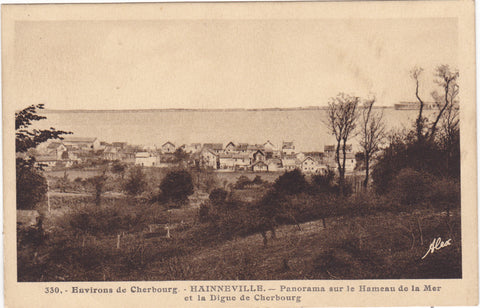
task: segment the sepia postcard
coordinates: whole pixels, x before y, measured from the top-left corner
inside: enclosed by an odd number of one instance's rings
[[[317,307],[478,305],[477,184],[474,5],[472,1],[438,1],[268,2],[2,5],[2,60],[5,305],[9,307]]]

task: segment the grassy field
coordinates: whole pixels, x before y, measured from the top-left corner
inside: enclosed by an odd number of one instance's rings
[[[96,205],[94,191],[81,183],[64,192],[57,190],[49,194],[50,212],[45,201],[37,207],[42,216],[42,229],[18,230],[18,277],[19,281],[216,280],[332,279],[374,279],[461,278],[461,251],[460,208],[456,193],[438,200],[441,191],[451,191],[452,186],[439,185],[415,204],[398,203],[402,194],[411,194],[411,189],[394,191],[389,195],[381,196],[371,192],[354,193],[350,196],[329,195],[308,189],[276,199],[272,203],[264,204],[276,185],[271,185],[281,173],[222,172],[192,173],[195,193],[185,203],[169,204],[173,201],[153,201],[145,196],[130,197],[120,190],[121,184],[105,186],[115,189],[102,192],[100,205]],[[155,192],[166,173],[166,169],[146,168],[145,172],[149,183],[149,194]],[[212,188],[226,187],[225,199],[217,203],[207,197]],[[424,257],[433,241],[439,238],[452,244]],[[252,183],[239,188],[235,184],[240,176],[246,176],[252,181],[258,174],[264,182]],[[110,175],[110,182],[121,182],[121,175]],[[265,213],[265,208],[270,213],[281,213],[275,219]],[[272,222],[276,229],[276,238],[271,238]],[[268,240],[262,237],[267,230]]]
[[[107,215],[122,217],[128,213],[129,219],[116,229],[111,227],[114,232],[106,234],[92,231],[70,235],[71,223],[64,217],[79,209],[63,207],[46,214],[45,228],[50,236],[45,246],[22,250],[19,259],[36,250],[39,256],[34,265],[25,264],[19,268],[19,281],[47,281],[64,280],[68,281],[165,280],[215,280],[298,279],[386,279],[419,278],[446,278],[461,277],[461,247],[459,211],[454,211],[448,220],[445,213],[427,209],[406,213],[393,213],[387,212],[359,217],[334,217],[326,219],[326,229],[320,219],[300,224],[301,230],[291,225],[279,226],[276,239],[270,239],[265,247],[262,236],[258,233],[229,240],[211,241],[211,234],[202,234],[205,230],[197,218],[198,209],[184,208],[166,211],[154,205],[134,205],[123,201],[113,205],[119,211]],[[444,240],[451,239],[452,245],[421,259],[428,249],[431,241],[439,237]],[[165,224],[170,226],[170,238],[166,237]],[[160,229],[152,231],[152,225]],[[101,218],[90,212],[97,220]],[[106,209],[112,205],[102,205]]]

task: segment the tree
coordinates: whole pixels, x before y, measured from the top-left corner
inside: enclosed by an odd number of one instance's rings
[[[112,172],[116,174],[120,174],[122,179],[124,178],[124,176],[126,168],[125,164],[121,163],[123,162],[115,161],[112,166],[111,169]]]
[[[383,113],[374,112],[372,109],[376,99],[375,98],[366,101],[363,106],[361,114],[361,122],[360,145],[363,150],[364,156],[365,177],[364,182],[364,187],[367,187],[369,179],[370,164],[371,160],[380,150],[380,145],[382,144],[385,137],[385,125],[383,119]]]
[[[423,71],[423,68],[415,67],[411,73],[412,79],[414,79],[416,84],[416,97],[420,105],[419,108],[419,112],[415,123],[417,139],[420,142],[427,140],[428,141],[433,141],[437,131],[439,122],[443,117],[446,111],[456,108],[455,104],[457,96],[459,92],[459,88],[457,81],[459,74],[458,70],[454,69],[453,70],[447,65],[441,65],[436,68],[435,73],[436,79],[433,81],[443,89],[441,94],[435,91],[431,94],[435,102],[438,112],[430,125],[428,125],[428,119],[422,115],[425,104],[419,94],[419,79]]]
[[[290,195],[298,194],[305,191],[308,186],[308,184],[300,170],[295,169],[291,171],[287,171],[282,175],[276,179],[273,186],[274,190],[279,194]]]
[[[189,155],[183,150],[184,149],[180,147],[176,149],[174,153],[175,161],[179,163],[184,162],[188,159]]]
[[[316,174],[313,176],[311,181],[312,185],[313,192],[321,194],[325,193],[326,194],[331,194],[338,193],[338,188],[334,183],[335,174],[333,170],[331,169],[327,169],[326,172],[320,174]]]
[[[17,157],[16,160],[16,183],[17,205],[17,209],[32,209],[37,203],[43,199],[47,191],[47,185],[46,180],[42,173],[42,166],[37,163],[34,157],[27,154],[35,151],[31,151],[45,141],[52,139],[63,139],[61,135],[68,134],[72,132],[59,131],[54,128],[39,130],[41,129],[28,129],[34,122],[46,119],[46,117],[37,114],[38,110],[45,109],[42,103],[37,105],[32,105],[20,111],[15,113],[15,125],[16,135],[15,144]]]
[[[243,189],[247,186],[251,184],[251,182],[249,178],[247,176],[243,175],[237,179],[237,180],[234,187],[237,189]]]
[[[102,173],[104,174],[90,178],[90,182],[93,186],[95,191],[95,202],[96,206],[100,206],[101,204],[101,195],[103,194],[107,178],[105,172]]]
[[[215,188],[217,189],[213,189],[209,196],[209,199],[212,204],[212,205],[217,206],[222,205],[225,201],[227,197],[228,193],[227,191],[221,188]]]
[[[135,166],[129,171],[128,175],[123,187],[126,192],[130,195],[133,196],[137,195],[141,193],[145,190],[147,183],[145,178],[145,174],[140,166]]]
[[[327,112],[327,120],[326,124],[331,134],[335,136],[336,142],[336,160],[339,173],[339,182],[340,192],[344,195],[345,181],[345,174],[346,156],[347,142],[355,133],[356,123],[358,116],[358,111],[357,109],[360,98],[355,96],[351,96],[343,93],[341,93],[329,101]],[[340,151],[342,151],[342,156],[340,155]]]
[[[162,196],[167,200],[178,202],[185,202],[188,196],[194,192],[192,178],[190,173],[184,170],[179,171],[170,171],[165,177],[160,184],[160,188],[162,192]]]
[[[21,209],[25,210],[34,208],[37,203],[43,199],[47,191],[47,182],[45,178],[37,167],[35,167],[35,162],[34,158],[22,159],[24,158],[16,158],[16,196],[17,209]]]

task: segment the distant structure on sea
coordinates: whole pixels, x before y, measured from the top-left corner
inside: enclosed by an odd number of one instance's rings
[[[420,107],[420,103],[417,101],[409,102],[404,101],[394,104],[394,109],[397,110],[418,110]],[[424,109],[427,110],[435,109],[437,106],[438,105],[434,102],[424,102]]]

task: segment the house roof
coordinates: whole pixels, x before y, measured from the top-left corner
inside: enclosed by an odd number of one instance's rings
[[[248,154],[244,154],[241,153],[237,154],[221,154],[220,153],[219,158],[223,158],[225,159],[229,158],[234,159],[248,159],[250,158]]]
[[[323,152],[319,152],[313,151],[315,152],[304,152],[303,154],[306,156],[317,157],[321,157],[323,156]]]
[[[264,148],[264,146],[262,145],[256,144],[254,145],[249,145],[247,146],[247,150],[251,150],[254,151],[259,150],[263,150]]]
[[[321,160],[317,157],[308,156],[302,161],[302,165],[305,161],[310,160],[311,160],[317,163],[317,164],[321,164]]]
[[[175,146],[172,142],[169,141],[165,142],[162,146],[162,147],[168,145],[169,144],[175,147]]]
[[[334,151],[336,150],[335,145],[326,145],[325,144],[324,149],[325,152],[330,151]],[[352,150],[352,144],[347,144],[346,147],[347,150],[350,151]]]
[[[282,145],[282,149],[294,149],[294,142],[292,141],[290,142],[283,142]]]
[[[215,156],[217,156],[217,155],[213,150],[208,148],[204,148],[201,152],[203,153],[207,152],[205,153],[209,153]]]
[[[237,143],[236,150],[238,151],[242,151],[247,150],[249,145],[247,144],[249,143],[239,143],[238,145]]]
[[[98,139],[95,137],[92,138],[88,137],[75,137],[71,136],[73,137],[66,137],[62,140],[65,142],[76,143],[93,143],[93,142]]]
[[[218,150],[223,150],[223,144],[221,143],[207,143],[203,144],[203,147],[207,149]]]
[[[151,156],[149,152],[139,152],[135,154],[135,157],[138,158],[147,158]]]
[[[61,144],[60,142],[51,142],[47,147],[47,149],[54,149],[58,148]]]
[[[36,157],[36,161],[39,162],[55,161],[57,160],[56,156],[48,155],[41,155]]]

